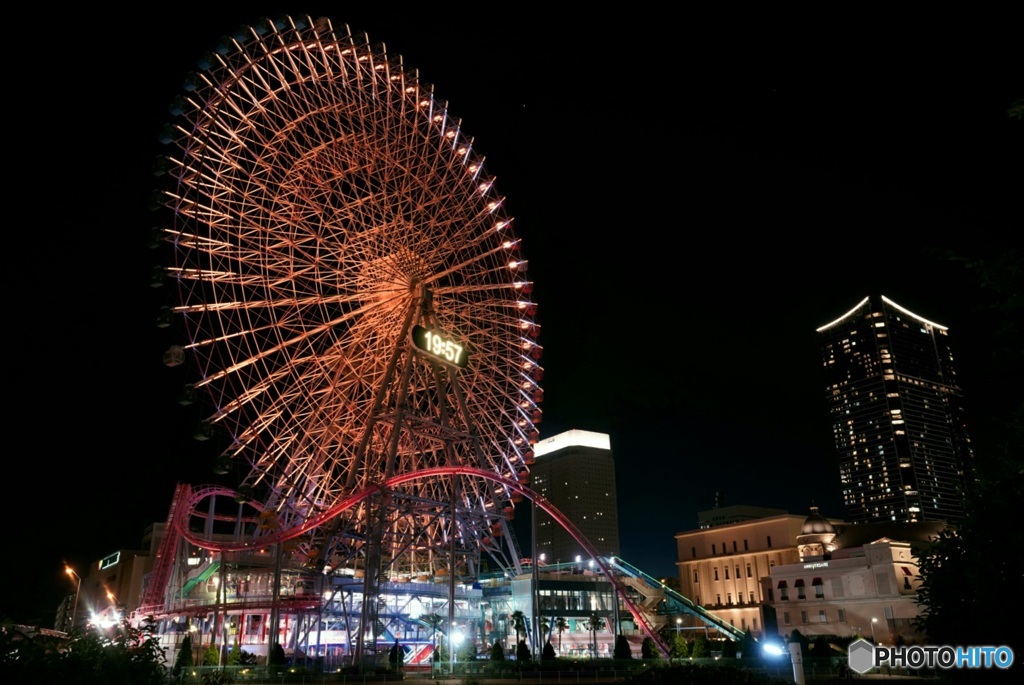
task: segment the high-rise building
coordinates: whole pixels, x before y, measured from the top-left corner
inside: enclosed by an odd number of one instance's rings
[[[540,441],[535,446],[536,461],[531,468],[531,488],[543,496],[573,523],[601,556],[619,554],[619,537],[615,467],[608,434],[574,429]],[[537,554],[543,554],[548,563],[575,561],[576,557],[587,559],[589,555],[580,543],[542,510],[537,509]]]
[[[963,399],[956,375],[947,327],[927,320],[883,296],[868,296],[840,318],[817,329],[821,337],[826,397],[839,464],[842,493],[850,523],[943,521],[956,524],[963,516],[962,492],[971,460],[970,441],[965,427]]]

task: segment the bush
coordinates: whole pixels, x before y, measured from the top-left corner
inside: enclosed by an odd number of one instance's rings
[[[677,685],[682,682],[691,685],[793,685],[791,680],[775,677],[729,665],[684,664],[659,667],[650,667],[627,675],[621,682],[625,685]]]
[[[78,685],[108,685],[112,683],[131,683],[135,685],[164,685],[167,681],[167,672],[163,665],[163,651],[153,634],[152,625],[148,622],[141,628],[135,628],[126,619],[110,629],[87,628],[84,632],[75,629],[67,640],[57,640],[45,635],[27,635],[11,624],[0,625],[0,681],[7,683],[33,683],[40,685],[51,683],[74,683]]]
[[[175,662],[171,673],[176,677],[180,675],[183,671],[186,671],[194,665],[194,659],[191,635],[186,633],[181,643],[179,651],[175,658]]]

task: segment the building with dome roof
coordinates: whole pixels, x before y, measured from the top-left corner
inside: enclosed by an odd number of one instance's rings
[[[823,554],[834,536],[833,525],[812,506],[811,516],[790,514],[786,510],[740,504],[716,507],[699,513],[699,529],[676,533],[680,593],[740,630],[749,631],[758,639],[765,631],[765,618],[762,608],[766,600],[762,579],[771,577],[774,568],[797,563],[801,560],[801,543],[811,552],[821,549]],[[679,630],[705,630],[705,624],[691,616],[681,615],[669,619],[670,626],[679,618]]]
[[[945,525],[941,522],[906,523],[900,522],[854,525],[840,519],[829,519],[812,503],[807,514],[799,515],[777,510],[737,505],[700,519],[705,527],[676,534],[680,592],[707,610],[741,630],[750,630],[757,639],[769,634],[789,635],[795,628],[807,637],[862,635],[882,643],[921,641],[913,623],[919,614],[917,595],[920,579],[917,561],[920,552]],[[687,616],[678,616],[680,629],[704,630],[704,624]],[[769,514],[758,518],[747,517],[759,508]],[[710,520],[730,521],[719,525],[706,525]],[[670,626],[678,617],[669,617]]]
[[[836,532],[832,523],[820,513],[817,506],[812,505],[810,515],[804,520],[800,534],[797,538],[797,551],[801,560],[807,560],[815,558],[823,558],[834,551]]]
[[[768,577],[762,579],[763,612],[766,631],[788,636],[794,629],[812,640],[817,636],[842,637],[861,635],[881,644],[922,642],[924,636],[914,627],[921,610],[917,602],[920,575],[917,562],[920,549],[936,536],[943,526],[941,522],[851,525],[831,522],[812,506],[797,539],[798,561],[774,565]]]

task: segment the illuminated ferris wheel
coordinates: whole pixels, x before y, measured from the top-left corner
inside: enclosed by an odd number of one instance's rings
[[[526,265],[504,204],[470,139],[429,86],[382,47],[321,19],[290,17],[242,28],[201,61],[172,110],[175,119],[162,136],[169,149],[161,167],[170,180],[160,202],[172,212],[162,234],[175,254],[165,272],[179,287],[171,312],[182,320],[186,338],[168,353],[168,364],[190,362],[197,374],[193,387],[213,407],[203,425],[223,442],[215,470],[238,475],[237,500],[254,504],[260,513],[252,536],[293,535],[293,552],[319,570],[372,565],[383,577],[445,572],[473,574],[482,553],[507,553],[508,518],[520,496],[508,482],[524,483],[528,473],[541,414],[541,351]],[[494,480],[466,476],[467,467],[495,474]]]

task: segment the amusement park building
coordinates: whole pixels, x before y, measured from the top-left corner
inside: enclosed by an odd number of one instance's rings
[[[615,467],[608,434],[574,429],[540,441],[535,445],[536,461],[531,468],[531,487],[571,520],[600,555],[615,555],[619,553],[619,535]],[[538,511],[536,528],[537,540],[537,554],[554,563],[584,559],[589,556],[573,536],[544,512]]]
[[[90,565],[83,578],[78,605],[77,626],[127,615],[133,622],[152,615],[169,664],[173,660],[186,633],[192,633],[193,646],[236,645],[259,658],[265,655],[275,633],[289,655],[322,659],[325,665],[346,665],[353,635],[346,617],[359,616],[364,581],[359,573],[311,577],[297,569],[275,568],[275,556],[270,549],[241,554],[207,551],[180,539],[175,545],[174,564],[160,608],[146,605],[146,585],[155,579],[154,562],[161,550],[172,548],[165,539],[166,523],[155,523],[145,531],[144,550],[115,552]],[[483,574],[473,582],[459,579],[453,584],[443,574],[380,583],[380,646],[389,647],[396,639],[403,647],[408,667],[428,667],[435,647],[456,635],[485,654],[496,641],[514,655],[518,638],[524,640],[535,655],[548,640],[560,655],[570,657],[611,657],[617,632],[626,636],[639,658],[644,632],[631,612],[632,607],[655,631],[665,628],[656,613],[665,588],[624,564],[614,565],[605,557],[615,583],[595,565],[570,562],[540,566],[536,573],[528,564],[516,577],[504,572]],[[68,630],[74,593],[62,606],[67,616],[57,630]],[[588,624],[594,615],[603,619],[601,628],[592,633]],[[521,612],[525,629],[518,635],[513,616]],[[453,597],[453,625],[447,623],[449,597]]]
[[[826,398],[831,419],[847,516],[852,523],[940,521],[957,524],[963,516],[962,490],[971,460],[971,447],[964,420],[963,400],[957,379],[947,327],[922,318],[883,296],[868,296],[840,318],[817,329],[820,336]]]

